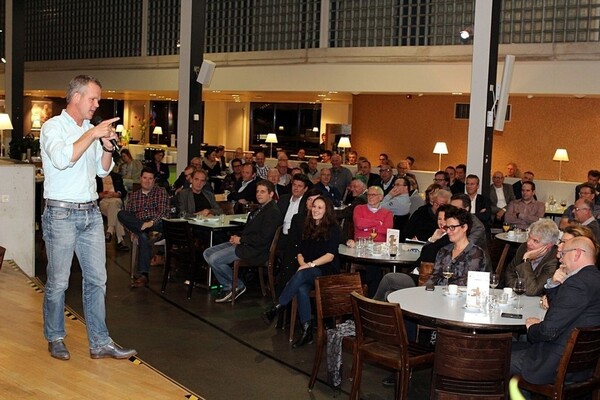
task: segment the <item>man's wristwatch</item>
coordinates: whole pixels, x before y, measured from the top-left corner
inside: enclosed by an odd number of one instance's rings
[[[313,262],[309,262],[308,265],[312,268],[316,267],[316,264]]]

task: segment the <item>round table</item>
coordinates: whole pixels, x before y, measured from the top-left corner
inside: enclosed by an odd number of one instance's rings
[[[339,255],[344,260],[351,263],[366,265],[389,266],[393,268],[393,272],[396,272],[396,267],[400,265],[413,265],[419,257],[422,246],[421,244],[400,244],[400,250],[393,258],[387,254],[375,255],[366,252],[358,254],[356,248],[351,248],[343,244],[339,244]]]
[[[448,296],[444,286],[436,286],[434,291],[426,291],[424,286],[420,286],[394,291],[388,295],[388,302],[393,303],[399,303],[404,316],[415,319],[420,324],[435,327],[481,331],[524,331],[526,318],[533,317],[543,319],[545,312],[540,306],[540,297],[521,296],[521,304],[523,308],[518,310],[514,309],[513,303],[499,307],[499,311],[481,311],[477,309],[473,310],[465,308],[466,294],[461,292],[455,296]],[[508,313],[523,314],[522,320],[502,317],[500,313]],[[503,291],[498,289],[490,290],[490,294],[499,294]]]

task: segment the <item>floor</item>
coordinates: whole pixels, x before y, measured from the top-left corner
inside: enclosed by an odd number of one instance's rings
[[[311,345],[298,349],[292,349],[288,341],[288,331],[265,325],[259,315],[270,303],[260,295],[257,279],[250,279],[248,291],[236,301],[236,305],[213,303],[213,293],[201,288],[195,288],[191,300],[186,299],[187,286],[183,283],[184,276],[175,276],[163,295],[160,291],[160,281],[162,277],[162,267],[153,267],[150,277],[150,288],[133,289],[129,287],[130,253],[116,252],[112,243],[107,245],[107,259],[108,281],[106,301],[108,327],[114,340],[123,346],[137,348],[139,357],[165,375],[206,399],[309,399],[347,398],[352,384],[347,378],[351,367],[351,356],[346,355],[344,369],[345,378],[342,384],[342,393],[335,393],[326,383],[326,366],[323,362],[315,389],[309,392],[307,386],[312,367],[315,347]],[[390,372],[374,367],[367,367],[364,373],[361,393],[364,400],[394,399],[394,389],[381,386],[381,381]],[[72,271],[66,302],[78,314],[82,315],[81,296],[81,273],[75,264]],[[430,370],[413,372],[409,399],[423,399],[428,397]],[[43,252],[38,252],[38,262],[43,263]]]

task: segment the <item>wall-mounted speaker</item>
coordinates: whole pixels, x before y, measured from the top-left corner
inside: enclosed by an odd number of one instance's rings
[[[199,73],[198,72],[197,82],[207,87],[209,87],[211,83],[214,73],[216,67],[215,63],[209,60],[204,60],[202,63]]]
[[[498,100],[496,106],[496,115],[494,129],[498,131],[503,131],[505,122],[511,83],[515,59],[515,55],[506,55],[505,59],[502,79],[498,93]]]

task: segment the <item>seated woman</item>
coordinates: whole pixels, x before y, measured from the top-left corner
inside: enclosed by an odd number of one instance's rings
[[[301,241],[298,247],[297,261],[299,266],[298,270],[292,277],[283,290],[279,298],[279,302],[263,314],[265,321],[270,323],[281,310],[297,296],[298,312],[302,328],[302,333],[299,339],[294,342],[292,347],[296,348],[313,342],[313,335],[311,321],[311,306],[309,294],[314,286],[314,281],[318,276],[339,273],[339,265],[338,248],[340,237],[340,228],[335,217],[332,202],[323,196],[319,196],[314,200],[310,214],[306,217]]]
[[[520,245],[513,259],[507,267],[505,275],[505,287],[513,287],[517,277],[525,278],[526,284],[526,290],[525,294],[528,296],[538,296],[543,294],[544,286],[549,278],[552,278],[558,265],[556,244],[559,236],[559,229],[554,221],[547,219],[540,219],[530,225],[527,242]]]
[[[468,211],[451,206],[447,206],[445,213],[446,223],[444,227],[451,243],[439,250],[436,259],[433,272],[428,284],[441,285],[446,281],[443,275],[443,267],[450,264],[453,268],[453,275],[448,281],[449,284],[456,284],[460,286],[467,286],[468,271],[486,271],[486,258],[483,250],[479,247],[469,241],[468,235],[472,226],[472,216]]]
[[[122,149],[120,154],[122,162],[119,167],[119,173],[121,174],[125,186],[128,191],[131,192],[133,188],[133,183],[138,183],[140,178],[143,167],[142,163],[138,160],[134,160],[129,150],[127,149]]]

